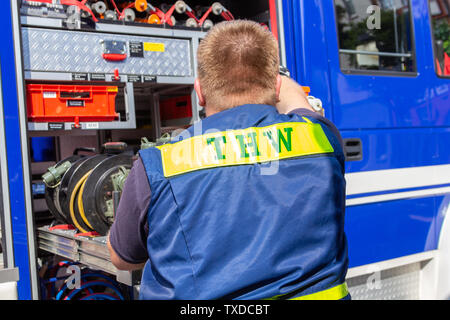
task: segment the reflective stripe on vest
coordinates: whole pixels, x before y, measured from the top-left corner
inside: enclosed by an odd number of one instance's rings
[[[347,284],[343,282],[343,284],[321,291],[307,295],[286,299],[289,300],[339,300],[345,298],[349,294]],[[275,296],[266,300],[283,300],[284,295],[279,296]]]
[[[304,122],[295,122],[279,123],[264,127],[254,127],[238,130],[231,130],[206,134],[189,138],[178,142],[156,147],[160,150],[165,178],[203,169],[228,166],[261,163],[296,157],[329,153],[335,152],[320,124],[314,123],[303,117]]]

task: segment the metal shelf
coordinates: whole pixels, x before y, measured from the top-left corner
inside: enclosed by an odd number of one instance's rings
[[[38,243],[40,249],[45,251],[80,263],[94,269],[103,271],[116,276],[117,281],[130,286],[138,285],[141,271],[133,271],[133,272],[117,270],[111,262],[107,246],[106,237],[96,237],[76,236],[77,231],[73,230],[51,230],[50,226],[45,226],[37,229]]]
[[[195,56],[200,40],[206,33],[200,30],[192,30],[158,27],[144,24],[106,23],[96,23],[92,28],[72,29],[66,28],[62,19],[27,16],[21,16],[22,33],[22,40],[24,55],[24,77],[26,81],[49,82],[108,83],[124,84],[127,92],[125,99],[126,111],[126,121],[100,122],[80,122],[81,130],[98,130],[136,129],[135,93],[133,89],[140,86],[157,87],[162,85],[173,86],[194,86],[197,65]],[[131,56],[131,50],[125,63],[106,63],[101,57],[98,46],[98,40],[112,37],[118,41],[125,41],[129,47],[133,41],[144,43],[153,39],[164,42],[167,47],[167,56],[156,56],[153,64],[144,63],[138,58]],[[75,132],[73,122],[65,123],[58,123],[56,127],[50,122],[28,122],[27,128],[31,132],[40,133]],[[192,90],[192,106],[193,116],[191,124],[199,120],[199,112],[198,99]],[[183,58],[173,58],[178,49],[184,54]],[[80,58],[76,53],[79,49],[85,55],[81,62],[77,62]],[[119,80],[115,78],[114,70],[119,71]],[[156,68],[152,65],[167,65],[167,67]],[[61,62],[67,62],[68,66],[61,67]]]
[[[148,84],[194,85],[195,77],[189,76],[185,77],[171,76],[157,76],[137,75],[140,78],[136,78],[136,75],[124,75],[120,75],[120,79],[116,81],[114,78],[114,74],[110,73],[103,74],[106,79],[100,83],[108,82],[123,83]],[[39,81],[74,81],[73,77],[74,73],[64,72],[33,71],[25,71],[24,74],[26,80]],[[80,82],[86,81],[95,82],[98,80],[93,79],[91,74],[83,74],[86,80],[76,80]]]
[[[128,23],[124,22],[122,23],[117,22],[105,23],[99,22],[92,28],[73,29],[75,30],[84,31],[91,31],[109,33],[125,34],[164,37],[182,38],[186,39],[191,38],[203,38],[207,33],[201,29],[190,29],[182,27],[158,27],[146,24]],[[32,16],[20,16],[21,26],[39,27],[59,29],[70,30],[64,26],[63,19]]]
[[[80,122],[81,128],[73,129],[74,122],[60,123],[60,130],[52,130],[50,123],[27,122],[29,136],[64,135],[87,135],[100,130],[111,130],[136,129],[136,103],[141,96],[149,95],[149,110],[152,114],[152,119],[160,119],[159,110],[159,99],[161,95],[170,95],[179,91],[191,88],[192,106],[193,115],[192,119],[181,119],[167,122],[163,125],[155,120],[151,123],[154,136],[158,137],[165,131],[181,126],[185,126],[199,120],[199,108],[197,97],[193,90],[197,67],[196,54],[200,41],[207,33],[201,30],[191,30],[184,28],[171,28],[157,27],[145,24],[111,23],[97,23],[90,28],[68,29],[62,19],[27,16],[21,16],[20,20],[22,31],[27,33],[22,39],[22,51],[31,52],[30,41],[40,41],[40,32],[28,33],[29,30],[43,30],[59,39],[61,35],[71,38],[66,44],[76,43],[72,36],[77,33],[84,33],[91,38],[100,33],[102,38],[111,38],[129,42],[134,40],[145,42],[147,37],[163,41],[172,40],[178,43],[183,43],[184,60],[176,64],[181,67],[181,72],[161,72],[154,74],[150,72],[131,68],[126,72],[112,62],[108,68],[78,71],[74,68],[54,69],[53,60],[49,59],[48,65],[36,66],[30,64],[30,58],[24,58],[24,80],[31,82],[52,82],[59,83],[63,82],[90,83],[115,83],[124,89],[126,121],[104,122]],[[76,236],[76,230],[51,230],[50,226],[37,228],[38,247],[42,250],[71,260],[95,269],[101,270],[116,276],[118,282],[131,286],[139,285],[141,271],[130,272],[117,270],[111,263],[106,243],[106,237],[92,237]],[[113,72],[117,68],[119,72],[120,79],[116,80]],[[92,53],[93,47],[85,44],[85,48],[90,48],[87,52]],[[37,49],[36,54],[41,55],[46,54]],[[43,43],[36,43],[37,47],[41,47]],[[96,67],[94,60],[88,60]],[[55,52],[48,52],[50,57]],[[162,63],[170,63],[163,59]],[[58,39],[57,45],[62,45]],[[49,43],[44,43],[45,48]]]

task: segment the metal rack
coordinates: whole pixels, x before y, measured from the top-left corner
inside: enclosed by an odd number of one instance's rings
[[[37,247],[46,252],[79,262],[93,268],[105,271],[116,276],[119,282],[135,287],[140,279],[139,272],[124,272],[116,270],[110,262],[105,240],[99,237],[75,237],[74,231],[50,230],[49,226],[36,228],[35,207],[31,191],[32,175],[32,160],[30,156],[30,137],[56,137],[57,145],[60,141],[69,142],[68,137],[97,138],[96,144],[100,146],[108,135],[135,132],[140,134],[145,130],[145,137],[150,130],[153,136],[159,137],[161,132],[171,131],[178,127],[182,127],[200,120],[200,109],[197,97],[193,90],[197,67],[196,54],[200,41],[206,34],[205,30],[180,27],[167,27],[118,21],[100,22],[95,24],[79,25],[74,29],[69,29],[63,18],[25,16],[20,13],[21,0],[9,0],[1,14],[5,37],[1,52],[2,58],[2,72],[11,75],[4,98],[8,120],[3,127],[7,137],[2,140],[12,142],[3,148],[2,175],[9,169],[14,175],[15,179],[10,179],[10,190],[6,190],[11,199],[5,211],[11,212],[10,231],[18,240],[13,241],[11,235],[7,240],[7,252],[12,253],[4,258],[17,274],[10,280],[17,281],[20,273],[21,281],[16,284],[19,299],[39,299],[39,287]],[[188,45],[190,72],[182,75],[155,74],[147,73],[142,74],[122,73],[119,80],[111,81],[114,73],[105,69],[104,78],[91,77],[94,72],[74,76],[73,72],[28,68],[24,57],[23,32],[24,28],[66,32],[83,32],[94,34],[134,37],[152,37],[158,39],[173,39],[185,41]],[[60,130],[52,131],[48,123],[29,122],[27,117],[25,84],[31,82],[50,84],[71,82],[80,85],[88,82],[99,84],[107,82],[120,87],[123,92],[125,112],[121,109],[121,121],[111,122],[88,123],[80,122],[81,128],[77,129],[72,128],[73,123],[65,123]],[[160,123],[159,118],[159,100],[172,96],[185,96],[191,93],[192,111],[192,119],[177,119],[169,123]],[[149,111],[152,117],[151,130],[147,126],[139,131],[127,130],[136,128],[140,109],[139,101],[141,97],[149,98]],[[278,29],[280,38],[280,51],[283,65],[285,63],[284,32],[281,0],[277,0]],[[6,162],[10,164],[9,168],[3,166]],[[4,125],[0,117],[0,128]],[[148,91],[141,94],[141,88]]]
[[[124,24],[108,23],[97,23],[93,28],[72,30],[65,27],[62,19],[56,19],[26,16],[20,16],[21,26],[24,80],[28,81],[51,82],[64,82],[75,81],[81,83],[88,81],[94,82],[105,81],[115,83],[124,86],[125,118],[120,121],[106,122],[80,122],[81,130],[126,129],[136,129],[136,120],[134,90],[136,85],[156,86],[161,85],[175,86],[180,85],[193,86],[195,80],[197,67],[195,56],[199,43],[206,33],[201,30],[193,30]],[[144,68],[130,64],[118,63],[105,63],[98,52],[98,40],[104,38],[112,39],[129,44],[135,41],[142,44],[146,41],[152,41],[164,43],[171,50],[167,56],[155,55],[155,65],[172,65],[170,72],[161,68],[157,69],[152,66]],[[51,123],[33,122],[28,122],[28,131],[47,131],[53,129]],[[197,98],[192,89],[191,97],[192,101],[192,115],[191,124],[199,120],[199,108]],[[71,52],[76,42],[76,49],[83,49],[84,60],[92,61],[88,64],[76,62],[77,54]],[[60,130],[72,130],[74,123],[67,122],[60,126]],[[67,63],[62,66],[55,63],[55,58],[63,59]],[[120,72],[119,78],[113,73],[115,69]],[[32,59],[33,54],[44,58]],[[178,61],[168,61],[172,59],[178,59]],[[97,47],[95,53],[93,47]]]
[[[111,130],[136,129],[136,94],[140,93],[144,87],[149,93],[149,110],[152,115],[152,131],[156,137],[160,136],[164,129],[159,120],[159,96],[191,90],[192,114],[191,124],[199,120],[199,110],[197,98],[193,90],[197,66],[195,56],[199,43],[206,33],[201,30],[194,30],[137,25],[106,23],[98,23],[91,29],[82,29],[70,30],[66,28],[62,19],[43,18],[30,16],[20,16],[23,59],[23,74],[25,82],[60,83],[101,83],[107,82],[115,84],[123,88],[124,105],[126,118],[120,121],[108,122],[80,122],[81,127],[74,132],[74,122],[64,122],[56,132],[52,127],[52,123],[32,122],[27,122],[28,135],[33,137],[53,135],[57,136],[70,134],[85,135],[98,130]],[[118,39],[128,43],[132,38],[142,42],[151,39],[169,42],[178,41],[184,44],[184,49],[186,53],[185,60],[180,62],[184,71],[171,73],[130,71],[120,72],[120,79],[115,78],[112,67],[108,70],[59,70],[52,64],[52,52],[47,58],[50,65],[34,66],[29,62],[34,61],[30,55],[34,49],[36,54],[40,54],[42,47],[52,46],[47,42],[42,42],[33,47],[39,40],[33,44],[31,40],[42,36],[55,35],[54,39],[60,46],[62,38],[70,38],[75,35],[83,34],[96,39],[91,41],[97,41],[100,37]],[[100,270],[116,276],[117,281],[130,286],[139,286],[141,271],[130,272],[117,270],[110,261],[109,252],[106,245],[106,237],[96,237],[78,236],[76,230],[60,230],[45,226],[37,228],[36,235],[39,249],[49,253],[75,261],[94,269]],[[173,126],[182,125],[175,120]],[[95,76],[101,74],[100,79]]]
[[[94,269],[103,271],[116,276],[117,281],[130,286],[138,285],[140,278],[140,271],[136,271],[130,272],[117,270],[111,262],[106,242],[106,237],[98,237],[78,236],[76,230],[54,230],[49,226],[45,226],[37,229],[38,245],[39,249],[80,263]]]

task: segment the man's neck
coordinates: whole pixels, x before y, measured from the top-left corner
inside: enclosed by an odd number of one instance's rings
[[[205,113],[205,117],[208,117],[221,112],[231,109],[233,109],[240,106],[248,104],[262,104],[260,103],[243,103],[238,105],[224,109],[216,108],[208,106],[206,106],[204,107]],[[274,107],[276,106],[274,105],[273,105]]]

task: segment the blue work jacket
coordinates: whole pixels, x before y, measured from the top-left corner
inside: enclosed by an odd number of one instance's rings
[[[338,137],[323,123],[313,118],[296,114],[282,115],[271,105],[244,105],[209,116],[185,131],[168,144],[140,151],[152,193],[148,214],[149,231],[147,245],[149,260],[144,268],[140,290],[140,299],[287,299],[307,297],[340,299],[347,296],[345,277],[348,265],[347,246],[344,230],[345,197],[344,156]]]

